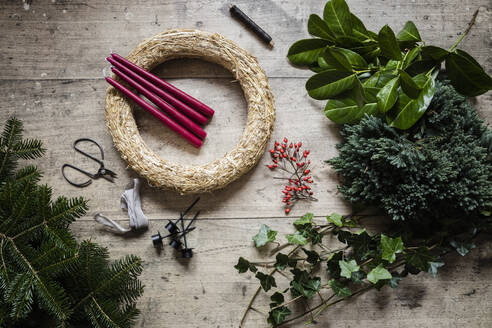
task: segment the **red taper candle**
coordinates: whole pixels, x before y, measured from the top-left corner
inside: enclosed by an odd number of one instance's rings
[[[106,60],[119,70],[141,85],[146,89],[156,94],[175,108],[190,118],[197,123],[203,125],[207,123],[207,118],[189,106],[173,96],[158,87],[126,67],[122,64],[111,57],[107,57]]]
[[[158,86],[169,92],[179,99],[208,117],[212,117],[215,111],[203,103],[184,92],[174,86],[142,68],[129,61],[123,57],[115,53],[112,53],[111,56],[116,60],[124,65],[136,73],[147,79]]]
[[[197,136],[203,140],[206,136],[206,132],[199,126],[190,119],[178,111],[173,107],[164,101],[156,95],[142,86],[122,72],[115,67],[111,67],[112,71],[123,80],[133,87],[139,92],[160,108],[178,123]]]
[[[172,120],[164,114],[154,107],[135,94],[124,86],[118,82],[109,77],[105,77],[106,81],[114,87],[119,90],[128,97],[135,102],[141,107],[147,111],[158,119],[172,130],[184,138],[194,146],[200,148],[203,142],[196,136]]]

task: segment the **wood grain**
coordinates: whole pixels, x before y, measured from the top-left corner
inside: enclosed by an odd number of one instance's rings
[[[222,191],[202,196],[197,208],[202,210],[201,219],[189,239],[197,254],[189,263],[180,260],[167,247],[159,256],[151,246],[150,235],[163,228],[166,219],[175,217],[193,198],[145,187],[142,192],[144,210],[151,221],[150,230],[141,235],[125,238],[115,236],[96,226],[92,218],[94,213],[100,212],[125,224],[126,216],[119,208],[119,198],[124,187],[134,174],[119,157],[106,130],[103,111],[106,85],[102,77],[104,58],[112,50],[125,55],[143,39],[168,28],[197,28],[223,34],[254,54],[267,73],[276,99],[277,119],[273,138],[300,140],[311,149],[317,202],[296,204],[292,218],[310,210],[318,215],[351,211],[336,190],[337,178],[323,161],[336,155],[335,145],[339,140],[336,126],[322,116],[323,103],[310,99],[303,88],[310,71],[296,69],[288,64],[285,55],[292,41],[307,37],[306,24],[310,13],[322,13],[323,1],[243,0],[234,2],[273,36],[276,46],[271,51],[228,15],[228,1],[217,0],[85,1],[50,0],[34,1],[2,1],[0,6],[0,123],[12,114],[23,120],[27,136],[41,138],[47,148],[46,156],[38,163],[44,173],[43,182],[53,186],[55,195],[82,196],[90,199],[90,212],[71,226],[80,240],[89,238],[108,247],[114,259],[133,252],[145,260],[145,268],[142,278],[147,288],[139,304],[142,311],[137,327],[237,327],[241,314],[257,285],[256,278],[236,273],[233,267],[239,256],[261,259],[266,254],[253,249],[251,239],[263,222],[278,230],[280,235],[291,232],[291,218],[284,218],[280,201],[281,185],[264,166],[268,161],[268,155],[248,174]],[[345,307],[338,306],[321,317],[318,327],[489,327],[492,316],[492,247],[484,241],[465,258],[453,255],[438,278],[420,275],[406,279],[398,289],[367,293]],[[246,121],[246,104],[240,88],[229,72],[218,66],[195,60],[176,60],[157,67],[155,71],[199,99],[203,99],[218,112],[206,129],[209,136],[201,151],[195,151],[144,112],[134,113],[144,139],[160,155],[185,163],[204,163],[224,154],[237,142]],[[428,43],[449,47],[465,28],[475,8],[481,9],[476,24],[462,46],[490,71],[492,67],[490,35],[492,30],[490,0],[348,0],[350,7],[371,29],[376,30],[386,23],[398,30],[408,20],[413,20]],[[86,189],[76,189],[65,182],[60,173],[62,163],[74,163],[88,169],[95,169],[94,164],[76,155],[71,146],[75,139],[87,136],[99,141],[105,150],[107,167],[117,172],[119,177],[113,185],[100,179]],[[492,122],[491,93],[478,98],[476,105],[487,122]],[[253,312],[248,319],[248,327],[266,327],[264,317]],[[258,307],[264,309],[269,301],[260,297]],[[377,227],[381,221],[367,221],[369,227]],[[304,327],[300,321],[290,327]]]

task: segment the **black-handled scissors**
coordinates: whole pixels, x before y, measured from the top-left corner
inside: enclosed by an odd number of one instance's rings
[[[98,143],[91,139],[87,138],[81,138],[74,141],[73,147],[76,151],[93,160],[99,164],[100,166],[96,174],[94,174],[83,170],[70,164],[64,164],[61,169],[63,176],[67,182],[74,186],[79,187],[85,187],[91,184],[93,179],[97,179],[101,177],[113,183],[113,179],[117,177],[116,173],[104,167],[104,162],[103,164],[104,157],[104,153],[102,147]],[[81,142],[89,142],[95,144],[99,148],[101,155],[101,159],[96,158],[92,156],[77,148],[77,144]],[[85,182],[81,183],[76,183],[69,180],[65,174],[65,170],[66,166],[86,175],[91,178]]]

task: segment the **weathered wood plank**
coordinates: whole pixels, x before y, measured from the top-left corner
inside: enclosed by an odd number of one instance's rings
[[[231,18],[227,10],[229,1],[140,1],[56,1],[46,0],[42,1],[31,1],[28,7],[20,1],[0,1],[0,45],[0,65],[1,79],[27,79],[94,78],[100,77],[105,58],[112,49],[122,54],[127,54],[142,40],[164,30],[172,28],[196,28],[220,33],[233,40],[254,54],[270,77],[310,76],[310,72],[298,70],[289,65],[285,57],[289,46],[296,40],[308,37],[306,22],[310,13],[322,14],[324,2],[312,0],[300,2],[295,1],[236,1],[235,3],[253,18],[273,36],[276,47],[270,50],[239,24]],[[427,42],[445,47],[451,46],[467,25],[475,9],[481,9],[476,25],[463,43],[463,48],[470,51],[481,64],[490,64],[490,35],[492,31],[492,21],[490,17],[490,4],[489,0],[445,1],[418,0],[413,1],[353,0],[348,2],[352,9],[370,29],[376,30],[386,23],[396,30],[402,27],[406,20],[413,20],[421,31],[422,36]],[[207,76],[213,76],[215,72],[208,72]]]
[[[104,80],[60,81],[20,81],[0,81],[0,98],[4,99],[1,105],[0,120],[5,121],[9,115],[15,115],[24,121],[27,136],[41,138],[47,149],[46,157],[38,163],[45,174],[43,181],[53,186],[55,193],[70,196],[81,195],[91,200],[91,211],[104,211],[109,215],[119,212],[119,198],[125,186],[135,174],[131,169],[125,169],[126,165],[112,145],[112,140],[107,131],[104,118],[104,97],[106,85]],[[311,149],[311,158],[315,166],[313,170],[315,196],[319,198],[318,202],[301,202],[294,207],[292,214],[297,215],[309,211],[319,214],[327,214],[336,211],[344,213],[350,211],[336,190],[337,179],[324,161],[336,155],[335,145],[339,140],[336,126],[325,118],[321,110],[323,103],[310,99],[303,89],[304,81],[300,79],[275,79],[269,79],[276,98],[277,117],[272,141],[286,136],[293,140],[302,141],[305,146]],[[211,161],[231,149],[239,138],[246,121],[246,106],[240,87],[230,79],[176,79],[177,85],[207,99],[209,104],[217,110],[217,114],[206,128],[209,136],[199,152],[141,109],[135,113],[144,139],[156,152],[165,158],[182,163],[199,164]],[[254,169],[222,191],[203,195],[199,206],[209,217],[224,218],[268,217],[282,215],[281,190],[281,181],[271,178],[280,174],[271,172],[263,166],[270,161],[267,153]],[[90,137],[101,143],[106,153],[106,167],[116,171],[119,176],[114,185],[102,179],[96,181],[89,187],[80,189],[67,184],[61,175],[60,168],[65,163],[75,163],[88,169],[97,170],[97,164],[86,160],[71,148],[73,141],[81,137]],[[173,215],[192,201],[193,196],[178,197],[173,193],[145,187],[143,191],[143,206],[147,214]],[[486,110],[491,104],[490,95],[479,98],[479,108],[483,109],[488,121],[492,121],[492,112]]]
[[[137,326],[149,328],[158,327],[237,327],[243,311],[258,284],[256,279],[249,274],[239,275],[233,267],[240,255],[252,260],[267,259],[265,251],[258,252],[252,245],[251,238],[257,231],[262,222],[279,231],[279,239],[283,240],[283,235],[292,232],[291,221],[284,218],[253,220],[209,220],[205,215],[196,223],[197,229],[189,235],[190,245],[195,248],[195,256],[189,261],[176,259],[177,255],[167,246],[159,256],[151,245],[150,236],[158,229],[162,229],[165,223],[158,214],[153,214],[150,231],[134,238],[125,238],[112,235],[92,222],[77,221],[71,227],[79,238],[89,238],[110,248],[112,257],[118,257],[131,252],[141,257],[145,261],[142,279],[146,285],[145,294],[139,303],[142,313]],[[463,259],[456,254],[448,256],[449,262],[435,279],[426,273],[405,278],[398,289],[385,288],[380,292],[371,291],[352,301],[345,307],[341,304],[326,312],[319,320],[319,327],[463,327],[488,327],[492,313],[492,295],[490,289],[492,285],[492,249],[490,244],[483,243]],[[246,327],[267,327],[263,317],[255,312],[250,312]],[[262,296],[254,306],[265,311],[269,301]],[[292,327],[303,327],[302,321]],[[119,214],[115,219],[123,219],[124,215]],[[366,220],[370,228],[372,221]],[[281,276],[278,281],[283,283]],[[324,218],[318,218],[320,223]]]

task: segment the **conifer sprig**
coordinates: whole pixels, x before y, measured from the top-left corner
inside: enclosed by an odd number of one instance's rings
[[[111,263],[107,249],[88,241],[78,244],[69,229],[70,224],[87,212],[87,201],[82,198],[67,198],[62,196],[52,201],[52,189],[47,185],[38,185],[41,175],[37,168],[32,165],[16,170],[18,159],[30,160],[40,157],[45,151],[40,141],[33,139],[22,140],[23,125],[19,120],[12,118],[7,121],[4,131],[0,136],[0,328],[37,327],[80,327],[123,328],[132,326],[138,314],[135,303],[138,298],[143,292],[143,287],[138,277],[142,271],[142,262],[137,256],[129,256]]]

